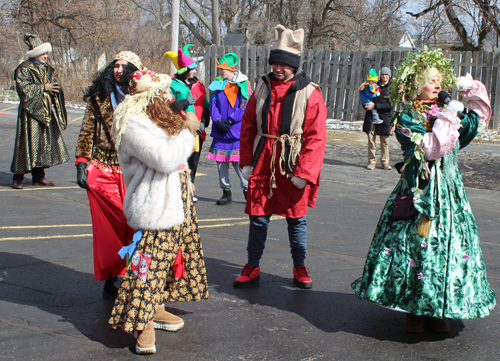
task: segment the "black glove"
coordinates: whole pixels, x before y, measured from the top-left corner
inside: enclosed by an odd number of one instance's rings
[[[227,134],[230,130],[231,129],[231,125],[228,120],[224,121],[219,120],[219,121],[216,122],[218,133],[219,131],[219,134],[223,135]]]
[[[80,162],[76,165],[77,171],[77,183],[80,187],[88,190],[89,189],[89,185],[88,185],[86,172],[87,164],[86,162]]]
[[[184,111],[188,108],[190,104],[188,100],[186,99],[182,99],[184,100],[180,100],[177,102],[181,104]]]
[[[202,135],[205,129],[205,124],[203,122],[199,122],[199,129],[197,131],[198,134],[201,135]]]

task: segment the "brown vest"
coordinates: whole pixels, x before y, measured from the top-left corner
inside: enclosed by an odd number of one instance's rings
[[[292,110],[290,129],[290,136],[294,136],[303,134],[303,125],[309,98],[315,89],[321,92],[320,86],[312,82],[311,82],[302,89],[296,91],[295,97]],[[254,92],[254,96],[256,101],[256,122],[258,133],[255,138],[253,147],[254,159],[257,146],[263,134],[262,127],[263,120],[262,117],[263,106],[269,94],[268,88],[263,79],[260,79]],[[291,163],[296,164],[299,153],[297,152],[295,157],[296,159],[290,159]],[[271,84],[271,79],[269,75],[265,75],[261,78],[266,78],[268,83]],[[302,139],[300,136],[299,144],[300,148],[302,144]]]

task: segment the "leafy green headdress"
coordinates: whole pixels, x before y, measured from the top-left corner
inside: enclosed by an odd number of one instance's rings
[[[455,84],[456,78],[453,72],[453,68],[449,65],[450,59],[445,57],[440,49],[430,50],[425,45],[422,51],[414,53],[408,53],[405,61],[397,70],[389,90],[389,97],[393,103],[401,103],[406,100],[410,101],[416,99],[421,88],[430,81],[430,70],[435,67],[442,77],[441,83],[442,89],[447,89],[452,88]]]

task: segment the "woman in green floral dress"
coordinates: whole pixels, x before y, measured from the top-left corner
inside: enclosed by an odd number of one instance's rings
[[[430,51],[425,48],[423,52],[410,54],[397,72],[389,93],[393,103],[402,103],[404,111],[398,113],[393,120],[397,138],[404,152],[404,162],[396,166],[401,174],[401,178],[387,201],[377,226],[367,258],[362,277],[352,283],[353,290],[359,297],[387,307],[407,312],[406,330],[410,332],[424,332],[424,317],[429,318],[432,329],[438,332],[449,332],[449,326],[446,319],[467,319],[487,316],[496,304],[495,295],[486,278],[486,271],[479,242],[478,229],[465,192],[460,172],[457,166],[457,151],[471,142],[479,131],[486,126],[491,115],[491,108],[485,86],[468,75],[457,80],[440,50]],[[446,107],[437,100],[442,88],[450,88],[458,83],[459,92],[468,100],[468,110],[458,101],[450,101]],[[409,206],[415,210],[414,215],[396,221],[393,212],[397,195],[408,195],[412,200]]]

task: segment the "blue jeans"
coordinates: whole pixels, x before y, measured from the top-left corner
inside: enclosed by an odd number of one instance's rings
[[[264,216],[250,216],[250,222],[248,243],[247,247],[248,257],[248,264],[255,266],[259,265],[265,247],[265,243],[267,236],[269,223],[271,215]],[[290,251],[293,259],[294,267],[304,265],[304,261],[306,257],[306,247],[307,233],[306,216],[298,218],[286,218],[288,225],[288,230],[290,246]]]

